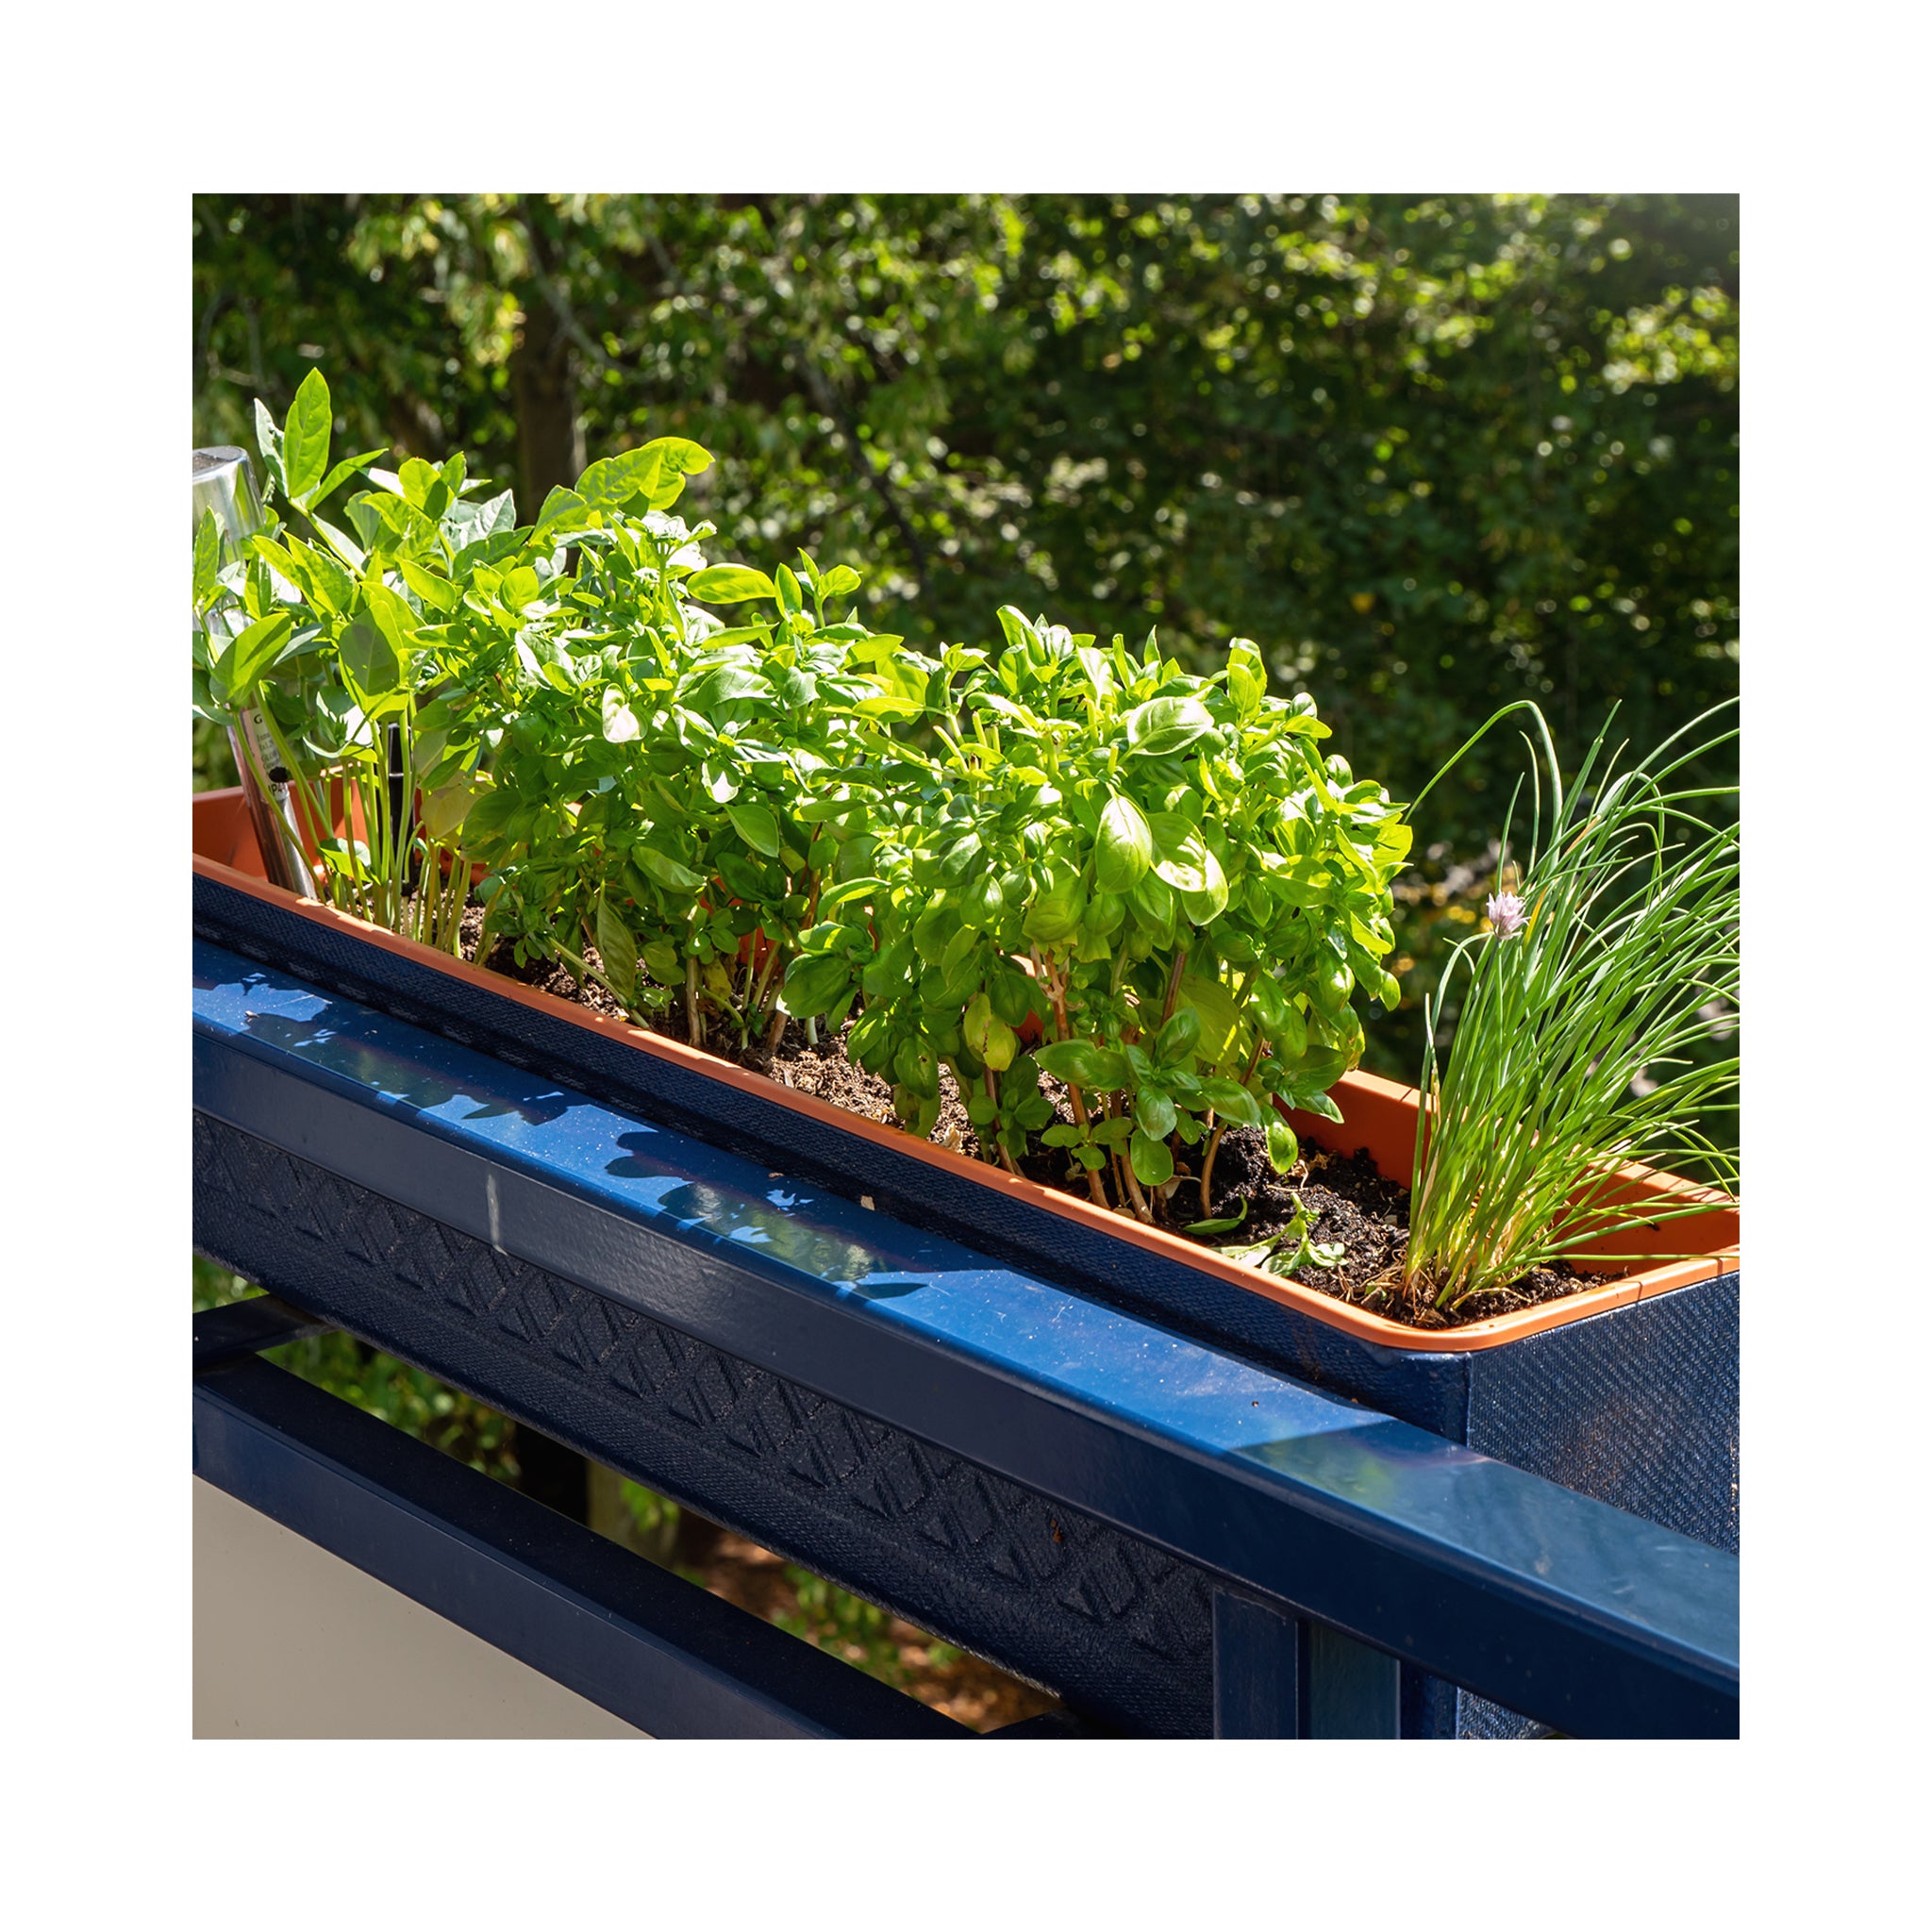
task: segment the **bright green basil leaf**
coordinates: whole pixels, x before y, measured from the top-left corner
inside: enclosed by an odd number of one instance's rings
[[[604,977],[624,1006],[630,1007],[636,1003],[638,954],[634,936],[605,895],[599,894],[595,924],[597,945],[602,961]]]
[[[1074,653],[1096,696],[1104,700],[1116,689],[1113,672],[1106,657],[1092,646],[1079,646]]]
[[[389,453],[383,449],[375,449],[339,460],[329,471],[309,497],[307,508],[324,502],[341,485],[361,471],[376,458]]]
[[[1173,930],[1176,902],[1172,889],[1151,871],[1136,883],[1129,896],[1129,903],[1137,916],[1163,944]]]
[[[1143,1186],[1159,1186],[1172,1177],[1174,1166],[1172,1154],[1165,1141],[1136,1130],[1128,1142],[1129,1158],[1134,1174]]]
[[[1179,893],[1198,893],[1209,889],[1211,880],[1220,872],[1194,824],[1175,812],[1157,812],[1149,820],[1157,874]]]
[[[1154,1041],[1154,1057],[1161,1065],[1174,1066],[1193,1051],[1201,1037],[1201,1015],[1191,1006],[1181,1006],[1159,1029]]]
[[[1265,1124],[1265,1117],[1259,1103],[1249,1090],[1234,1080],[1219,1077],[1205,1077],[1199,1082],[1200,1097],[1223,1118],[1241,1125],[1257,1127]]]
[[[1338,1018],[1347,1006],[1354,979],[1346,964],[1330,957],[1325,965],[1317,969],[1308,983],[1308,991],[1316,1009],[1332,1020]]]
[[[668,939],[658,939],[647,943],[642,949],[641,957],[652,978],[662,986],[674,986],[684,977],[674,944]]]
[[[768,665],[766,675],[779,704],[791,712],[802,711],[815,701],[818,695],[818,682],[813,675],[787,666]]]
[[[506,491],[484,502],[453,501],[437,525],[460,565],[466,558],[493,556],[499,544],[506,554],[517,547],[513,491]]]
[[[217,587],[222,543],[221,532],[211,509],[205,509],[195,525],[193,547],[193,603],[197,611],[205,607]]]
[[[711,604],[732,604],[758,597],[776,597],[776,590],[769,577],[761,572],[742,565],[714,565],[697,573],[686,581],[691,593],[701,601]]]
[[[795,1017],[803,1018],[824,1013],[849,989],[851,977],[850,962],[840,954],[796,956],[787,970],[783,985],[783,1005]]]
[[[1266,1135],[1268,1156],[1271,1165],[1277,1174],[1285,1174],[1294,1166],[1299,1158],[1299,1144],[1296,1135],[1285,1121],[1276,1114],[1268,1120]]]
[[[591,511],[608,514],[651,509],[667,510],[682,491],[684,475],[702,472],[711,461],[708,451],[684,438],[662,438],[615,458],[605,458],[591,465],[576,481],[575,492]]]
[[[959,899],[960,914],[965,922],[978,931],[991,932],[996,929],[1004,908],[1004,898],[999,877],[991,870],[982,870],[977,876],[966,882],[962,888]]]
[[[998,608],[997,617],[1010,647],[1024,651],[1029,647],[1036,651],[1040,648],[1041,641],[1038,632],[1032,623],[1015,607],[1005,606]]]
[[[278,609],[248,625],[228,647],[218,667],[227,686],[231,702],[239,708],[250,704],[260,677],[275,662],[295,628],[293,613]]]
[[[1086,891],[1078,874],[1062,875],[1037,897],[1022,924],[1025,938],[1048,946],[1070,938],[1079,929],[1086,908]]]
[[[1148,821],[1131,799],[1114,792],[1101,814],[1095,850],[1096,884],[1102,892],[1119,894],[1130,892],[1153,864],[1153,841]]]
[[[262,402],[258,397],[254,406],[258,443],[263,465],[265,481],[287,497],[288,493],[282,455],[283,443],[282,432]]]
[[[967,1005],[963,1024],[965,1041],[972,1052],[996,1072],[1002,1072],[1011,1065],[1018,1050],[1017,1035],[994,1011],[989,995],[983,991]]]
[[[477,795],[469,780],[459,778],[445,784],[427,793],[423,800],[423,825],[429,839],[440,843],[448,841],[460,827]]]
[[[959,977],[977,958],[981,936],[972,927],[962,924],[948,941],[940,960],[940,970],[942,977],[949,984]],[[977,969],[975,964],[973,969],[976,976]]]
[[[1175,1110],[1173,1101],[1158,1089],[1144,1088],[1135,1095],[1133,1113],[1138,1127],[1145,1134],[1163,1140],[1174,1132],[1175,1124]]]
[[[581,495],[561,486],[553,486],[544,500],[535,528],[535,537],[540,543],[554,542],[558,538],[588,526],[590,508]]]
[[[1206,853],[1206,885],[1199,891],[1182,891],[1179,894],[1181,908],[1195,925],[1208,925],[1220,917],[1226,908],[1229,897],[1229,887],[1218,860],[1210,850]]]
[[[601,702],[602,735],[606,741],[614,743],[625,743],[637,740],[641,734],[640,723],[619,688],[612,685],[604,691]]]
[[[704,714],[723,706],[744,699],[770,700],[774,695],[772,687],[762,676],[741,665],[728,662],[714,666],[698,676],[684,692],[682,702]]]
[[[764,806],[743,799],[737,799],[725,806],[726,816],[741,838],[755,850],[774,858],[778,855],[781,841],[775,815]]]
[[[715,652],[738,644],[749,642],[756,643],[761,648],[769,644],[773,627],[770,623],[759,624],[754,623],[711,632],[704,638],[699,648],[708,653]]]
[[[666,437],[652,440],[631,457],[641,459],[633,472],[637,491],[643,495],[652,510],[668,510],[682,492],[686,476],[702,473],[713,461],[709,452],[687,438]]]
[[[440,614],[454,611],[460,604],[462,592],[459,587],[410,558],[403,558],[397,559],[397,567],[407,585],[424,602]]]
[[[1201,1029],[1197,1050],[1203,1061],[1211,1066],[1245,1058],[1252,1042],[1230,991],[1222,981],[1186,973],[1180,984],[1180,1001],[1198,1014]]]
[[[1166,757],[1185,749],[1214,730],[1213,720],[1203,704],[1193,697],[1177,696],[1155,699],[1129,711],[1122,721],[1134,754],[1146,757]]]
[[[285,493],[296,505],[306,507],[327,473],[332,417],[328,387],[320,368],[311,368],[298,388],[288,413],[283,433],[283,461],[286,479]]]
[[[517,796],[508,787],[498,786],[484,791],[468,811],[463,823],[466,843],[487,837],[505,828],[518,808]]]
[[[360,572],[364,567],[366,560],[364,551],[342,531],[310,512],[310,522],[337,558],[352,571]]]
[[[651,878],[669,889],[679,891],[692,891],[701,888],[704,882],[699,874],[647,843],[640,843],[633,849],[633,856],[640,868]]]
[[[999,965],[989,974],[989,989],[996,1012],[1017,1029],[1035,1017],[1036,999],[1034,983],[1028,974],[1012,966]],[[988,885],[991,890],[1001,891],[999,881],[989,874]]]
[[[1261,654],[1251,641],[1237,638],[1230,641],[1227,671],[1227,690],[1242,718],[1248,718],[1258,708],[1265,693],[1266,673]]]
[[[1101,1091],[1117,1091],[1125,1086],[1128,1069],[1124,1058],[1095,1042],[1084,1040],[1067,1040],[1041,1047],[1035,1056],[1045,1073],[1071,1085]]]
[[[946,884],[955,884],[963,879],[971,870],[974,870],[982,849],[982,842],[978,832],[968,829],[944,851],[941,864],[940,876]]]

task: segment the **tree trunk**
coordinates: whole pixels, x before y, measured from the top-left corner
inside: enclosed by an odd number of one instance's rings
[[[577,1523],[590,1522],[590,1491],[587,1461],[579,1453],[520,1423],[515,1424],[510,1445],[519,1467],[518,1491]]]
[[[582,424],[578,410],[575,358],[570,340],[552,304],[541,288],[532,287],[524,294],[525,320],[521,340],[512,357],[512,376],[518,423],[522,482],[519,504],[520,521],[533,524],[551,487],[574,485],[585,467]]]

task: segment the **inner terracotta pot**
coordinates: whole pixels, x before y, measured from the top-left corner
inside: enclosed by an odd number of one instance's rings
[[[1314,1290],[1225,1259],[1213,1250],[850,1112],[684,1043],[586,1008],[276,889],[266,882],[240,790],[198,793],[193,802],[195,870],[307,918],[337,925],[363,941],[488,989],[494,995],[624,1041],[629,1045],[814,1118],[832,1130],[874,1141],[1206,1274],[1381,1347],[1433,1353],[1481,1351],[1670,1291],[1738,1268],[1739,1209],[1724,1196],[1657,1170],[1632,1163],[1620,1171],[1619,1198],[1679,1206],[1692,1199],[1724,1204],[1690,1224],[1706,1247],[1694,1259],[1661,1260],[1683,1246],[1685,1224],[1672,1221],[1627,1230],[1601,1249],[1570,1257],[1574,1266],[1603,1280],[1573,1295],[1451,1329],[1418,1329],[1347,1304]],[[1339,1155],[1365,1149],[1384,1178],[1408,1185],[1420,1096],[1415,1090],[1357,1071],[1345,1075],[1333,1091],[1341,1124],[1298,1113],[1289,1115],[1298,1136]]]

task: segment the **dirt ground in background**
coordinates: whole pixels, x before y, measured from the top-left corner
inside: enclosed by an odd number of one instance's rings
[[[990,1731],[1058,1707],[1057,1699],[1007,1674],[990,1663],[939,1642],[902,1620],[891,1619],[880,1641],[897,1656],[896,1688],[976,1731]],[[728,1532],[720,1539],[713,1554],[691,1575],[715,1594],[768,1621],[798,1628],[800,1599],[783,1558]],[[868,1647],[856,1641],[840,1641],[832,1626],[812,1626],[812,1640],[862,1668],[868,1661]]]

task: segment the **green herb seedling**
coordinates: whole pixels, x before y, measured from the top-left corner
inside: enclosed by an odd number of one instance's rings
[[[1296,1193],[1293,1197],[1294,1207],[1291,1220],[1283,1229],[1257,1243],[1223,1248],[1220,1254],[1225,1258],[1282,1276],[1289,1276],[1297,1269],[1310,1265],[1325,1270],[1336,1270],[1345,1258],[1345,1244],[1332,1242],[1313,1243],[1308,1237],[1316,1218]]]

